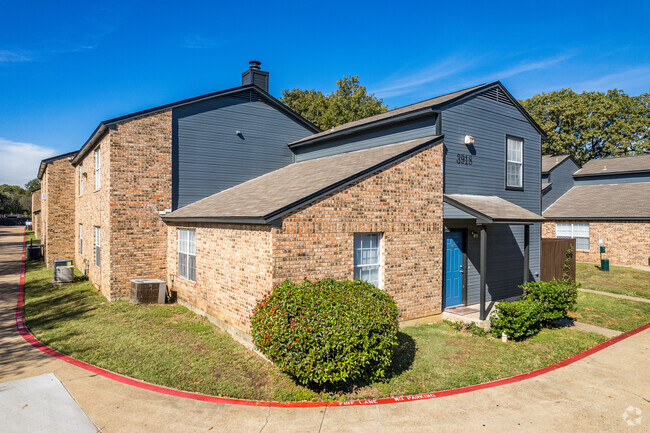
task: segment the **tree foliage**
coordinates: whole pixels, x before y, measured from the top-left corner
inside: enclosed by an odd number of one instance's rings
[[[41,188],[41,183],[40,179],[36,178],[35,178],[27,182],[24,186],[25,190],[26,190],[31,193]]]
[[[384,112],[388,109],[382,100],[367,92],[366,87],[361,85],[358,76],[345,76],[337,81],[338,89],[328,95],[316,90],[288,89],[283,90],[281,101],[290,108],[323,130],[325,130],[356,120]]]
[[[3,184],[4,185],[0,185],[0,214],[27,214],[31,212],[31,193],[19,186]]]
[[[538,94],[520,103],[546,132],[549,138],[543,145],[543,153],[556,155],[570,153],[581,163],[595,158],[639,154],[650,152],[650,93],[634,96],[627,95],[623,91],[615,89],[605,92],[583,92],[579,94],[570,89]]]

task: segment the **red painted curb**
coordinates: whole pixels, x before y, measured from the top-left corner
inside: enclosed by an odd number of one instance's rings
[[[16,311],[16,327],[21,336],[34,347],[51,356],[101,376],[135,387],[171,396],[216,403],[248,406],[285,407],[299,408],[306,407],[349,406],[387,404],[429,399],[461,394],[483,389],[491,388],[530,379],[564,367],[602,350],[616,343],[650,328],[650,322],[635,329],[620,335],[572,357],[554,364],[529,372],[510,377],[471,386],[436,392],[369,400],[362,400],[327,402],[275,402],[255,401],[212,396],[177,390],[148,383],[112,372],[83,362],[61,353],[38,341],[30,332],[24,322],[23,311],[24,301],[25,259],[25,230],[23,240],[23,252],[21,262],[21,270],[19,284],[19,293]]]

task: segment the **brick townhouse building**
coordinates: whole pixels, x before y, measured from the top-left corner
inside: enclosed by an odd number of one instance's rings
[[[211,318],[227,330],[247,338],[250,314],[256,302],[281,280],[311,278],[366,279],[395,297],[403,320],[438,314],[445,308],[477,304],[485,318],[486,303],[519,295],[522,281],[538,278],[541,228],[541,130],[500,82],[488,83],[413,104],[321,132],[268,94],[268,74],[254,61],[244,73],[239,87],[170,104],[102,122],[73,158],[74,210],[74,244],[68,252],[110,300],[126,297],[131,278],[160,278],[177,293],[179,302]]]
[[[553,169],[551,176],[552,188],[561,184],[561,195],[548,200],[544,212],[543,237],[556,238],[576,238],[577,261],[600,262],[600,242],[607,248],[604,257],[610,259],[611,264],[634,266],[650,266],[650,153],[645,155],[618,157],[591,160],[579,168],[566,156],[556,157],[543,157],[548,161],[561,161],[567,168]],[[543,201],[550,194],[544,190]]]
[[[32,228],[34,232],[34,236],[38,239],[42,238],[41,237],[42,227],[41,202],[41,198],[42,194],[41,189],[32,192],[31,196],[32,222]]]

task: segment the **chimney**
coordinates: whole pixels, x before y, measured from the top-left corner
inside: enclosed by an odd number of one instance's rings
[[[241,74],[242,78],[242,86],[253,84],[260,88],[266,92],[268,92],[269,86],[268,87],[269,79],[269,72],[263,71],[260,68],[261,62],[253,60],[249,62],[249,68]]]

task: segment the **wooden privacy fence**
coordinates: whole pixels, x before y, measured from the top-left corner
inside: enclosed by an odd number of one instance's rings
[[[576,268],[576,239],[541,239],[541,281],[563,280],[568,257],[570,263],[568,267],[567,272],[570,281],[575,282]],[[569,249],[571,250],[570,255],[567,254]]]

